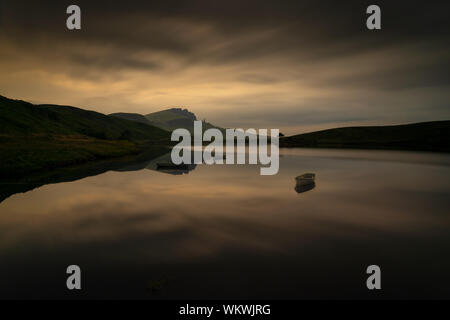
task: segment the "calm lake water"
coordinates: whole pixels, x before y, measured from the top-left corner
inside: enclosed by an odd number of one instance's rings
[[[406,152],[303,149],[281,149],[280,172],[274,176],[261,176],[256,165],[198,165],[186,174],[178,175],[155,171],[155,160],[68,182],[48,184],[27,192],[13,194],[0,203],[0,298],[145,298],[152,299],[187,298],[450,298],[450,155]],[[66,267],[73,263],[82,268],[82,292],[73,292],[66,289]],[[375,292],[366,289],[366,267],[372,264],[380,265],[382,274],[382,290]],[[295,191],[295,177],[306,172],[316,172],[316,185],[314,189],[300,194]]]

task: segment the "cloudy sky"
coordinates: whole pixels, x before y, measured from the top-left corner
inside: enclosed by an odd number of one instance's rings
[[[445,1],[388,1],[376,1],[382,11],[382,31],[368,31],[365,25],[367,7],[372,1],[271,1],[257,0],[99,1],[42,1],[0,0],[0,95],[40,103],[68,104],[105,113],[120,112],[136,112],[144,114],[174,106],[185,106],[202,118],[224,127],[280,128],[282,132],[289,134],[338,126],[400,123],[450,119],[450,58],[449,23],[450,9]],[[66,7],[71,4],[80,5],[82,13],[82,31],[69,31],[66,27]]]

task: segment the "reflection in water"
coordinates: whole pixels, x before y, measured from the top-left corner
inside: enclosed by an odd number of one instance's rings
[[[188,173],[196,168],[196,164],[188,164],[176,166],[172,166],[165,164],[158,164],[158,166],[157,171],[169,174],[176,175],[188,174]]]
[[[65,287],[65,267],[74,263],[80,265],[84,277],[83,290],[79,297],[94,298],[305,298],[373,298],[365,287],[366,267],[371,264],[380,264],[385,285],[378,297],[450,297],[450,257],[450,215],[450,155],[372,151],[358,154],[351,150],[281,150],[284,155],[280,160],[280,172],[274,176],[260,176],[258,166],[244,165],[199,165],[188,175],[160,174],[150,162],[130,163],[107,172],[75,181],[46,185],[25,193],[14,194],[0,204],[0,297],[72,297]],[[298,172],[316,172],[320,178],[319,187],[300,196],[292,190],[292,180]]]
[[[301,193],[306,192],[310,190],[314,189],[315,185],[315,182],[311,182],[313,183],[305,184],[299,184],[297,183],[295,187],[295,191],[298,193]]]
[[[187,174],[196,168],[196,164],[185,164],[178,166],[172,164],[171,153],[167,153],[148,162],[146,168],[152,170],[160,172],[174,175],[178,175]]]
[[[315,174],[313,173],[305,173],[295,178],[296,182],[296,184],[295,189],[297,193],[302,193],[311,190],[315,187]]]
[[[0,203],[11,195],[18,193],[26,192],[47,184],[75,181],[87,177],[101,174],[111,170],[122,171],[135,171],[145,169],[151,160],[163,154],[168,154],[168,149],[164,147],[149,147],[147,151],[141,154],[127,157],[90,162],[81,165],[65,167],[47,171],[42,171],[15,178],[2,178],[0,185]]]

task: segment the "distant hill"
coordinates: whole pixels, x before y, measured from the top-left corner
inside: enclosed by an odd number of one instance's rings
[[[68,106],[46,105],[34,105],[25,101],[9,99],[0,95],[0,176],[8,175],[12,176],[45,169],[50,169],[88,161],[122,156],[141,152],[147,144],[157,144],[164,145],[170,143],[170,133],[154,126],[98,113]]]
[[[144,116],[140,114],[134,113],[114,113],[109,115],[111,116],[134,121],[154,126],[159,128],[170,132],[176,129],[180,128],[184,128],[192,132],[194,128],[194,121],[198,120],[195,114],[191,112],[186,109],[178,108],[173,108],[164,110],[148,114]],[[204,130],[212,128],[217,128],[223,131],[223,129],[205,121],[203,121],[202,126]]]
[[[30,103],[19,100],[13,100],[0,96],[0,134],[12,134],[16,135],[43,134],[80,135],[101,139],[112,140],[122,139],[125,140],[155,140],[167,138],[169,136],[168,132],[156,127],[150,125],[106,115],[96,112],[69,106],[49,105],[34,105]]]
[[[420,150],[429,151],[450,151],[450,121],[435,121],[401,125],[379,126],[349,127],[330,129],[280,138],[280,147],[311,147],[334,148],[352,148],[385,149]]]
[[[194,127],[194,121],[198,120],[195,114],[191,112],[186,109],[178,108],[172,108],[165,110],[156,112],[145,115],[145,116],[150,122],[153,125],[168,131],[172,131],[178,128],[183,128],[187,129],[192,132]],[[211,128],[217,128],[223,130],[219,127],[213,125],[207,122],[203,122],[203,130]]]
[[[148,125],[152,125],[150,121],[144,116],[140,114],[136,113],[114,113],[109,115],[111,116],[124,119],[138,122],[143,123]]]

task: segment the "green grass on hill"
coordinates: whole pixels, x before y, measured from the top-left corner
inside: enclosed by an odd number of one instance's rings
[[[97,112],[85,110],[68,106],[46,105],[34,105],[23,101],[13,100],[0,96],[0,134],[26,135],[29,134],[54,134],[81,135],[99,139],[120,140],[151,140],[155,141],[169,139],[170,136],[168,132],[159,128],[146,124],[106,115]]]
[[[127,113],[121,112],[119,113],[113,113],[109,115],[115,117],[125,119],[142,123],[149,125],[152,125],[152,123],[144,116],[140,114],[136,113]]]
[[[117,157],[140,152],[145,144],[163,145],[170,143],[170,133],[159,128],[149,125],[68,106],[44,105],[35,105],[19,100],[13,100],[0,96],[0,176],[12,176],[47,169],[81,163],[93,160]]]

